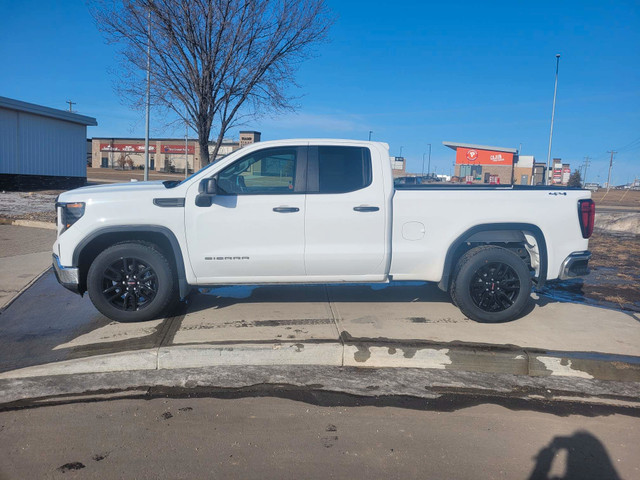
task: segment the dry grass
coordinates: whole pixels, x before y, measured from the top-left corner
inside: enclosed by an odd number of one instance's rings
[[[591,239],[589,246],[593,255],[590,264],[592,274],[584,278],[583,292],[586,297],[598,301],[603,301],[613,303],[622,307],[627,306],[640,307],[640,236],[617,236],[600,233],[595,233]]]
[[[610,206],[640,207],[640,191],[622,190],[610,190],[608,193],[605,189],[601,189],[597,192],[593,192],[592,197],[596,204],[597,205]]]

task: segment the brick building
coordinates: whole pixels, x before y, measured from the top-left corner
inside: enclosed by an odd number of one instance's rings
[[[531,185],[533,181],[533,175],[535,160],[534,156],[518,156],[518,149],[452,142],[443,142],[444,145],[456,151],[455,174],[463,183],[496,184],[518,184]]]
[[[184,173],[186,163],[189,172],[198,171],[202,166],[200,147],[197,140],[189,139],[186,143],[186,156],[185,154],[185,138],[155,138],[149,140],[149,169],[154,171]],[[145,150],[145,140],[141,138],[103,138],[93,138],[91,142],[91,166],[95,168],[136,169],[144,168]],[[260,132],[250,132],[240,131],[240,141],[225,139],[218,152],[218,157],[226,155],[246,145],[259,141],[261,136]],[[215,146],[210,142],[209,151],[211,155]]]

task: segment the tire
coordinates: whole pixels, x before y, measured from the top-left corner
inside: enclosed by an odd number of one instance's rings
[[[123,242],[110,247],[99,254],[89,268],[87,279],[87,287],[90,298],[95,307],[108,318],[121,322],[137,322],[157,318],[161,313],[169,311],[178,298],[176,276],[164,255],[151,244],[139,242]]]
[[[519,256],[507,249],[495,246],[481,246],[473,249],[465,253],[458,262],[450,292],[454,303],[469,319],[485,323],[495,323],[508,321],[516,319],[523,311],[530,300],[532,285],[532,279],[528,267]]]

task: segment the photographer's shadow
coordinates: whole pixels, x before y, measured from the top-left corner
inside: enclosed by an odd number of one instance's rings
[[[598,479],[619,480],[620,478],[613,465],[604,446],[596,437],[585,431],[579,431],[570,436],[557,436],[536,455],[536,463],[528,480],[562,479],[567,480],[577,480]],[[566,465],[564,469],[564,476],[550,476],[554,461],[558,453],[566,451]]]

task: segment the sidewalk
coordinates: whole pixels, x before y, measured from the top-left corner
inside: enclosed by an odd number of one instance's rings
[[[544,379],[545,385],[563,385],[562,390],[616,392],[634,402],[640,401],[640,314],[558,301],[535,295],[524,317],[505,324],[480,324],[467,319],[436,286],[415,281],[402,284],[342,285],[228,286],[206,289],[190,298],[189,304],[173,317],[138,323],[114,323],[95,310],[88,297],[75,295],[58,285],[52,272],[47,272],[0,314],[0,384],[16,385],[29,379],[39,385],[58,385],[62,392],[67,381],[80,391],[83,387],[69,378],[80,375],[133,374],[150,379],[173,372],[180,383],[180,371],[200,370],[192,382],[207,382],[205,372],[217,372],[221,367],[292,366],[314,366],[343,369],[357,367],[354,371],[415,369],[446,374],[484,375],[482,387],[508,391],[513,383],[513,394],[524,383]],[[55,230],[0,225],[0,236],[3,246],[0,268],[4,305],[50,266]],[[20,398],[21,391],[10,389],[5,398]],[[287,383],[287,378],[278,378],[276,383]]]
[[[0,224],[0,243],[3,247],[0,251],[0,312],[12,302],[15,297],[51,266],[52,259],[51,255],[52,247],[56,237],[55,229],[32,228],[24,226],[8,225]]]

